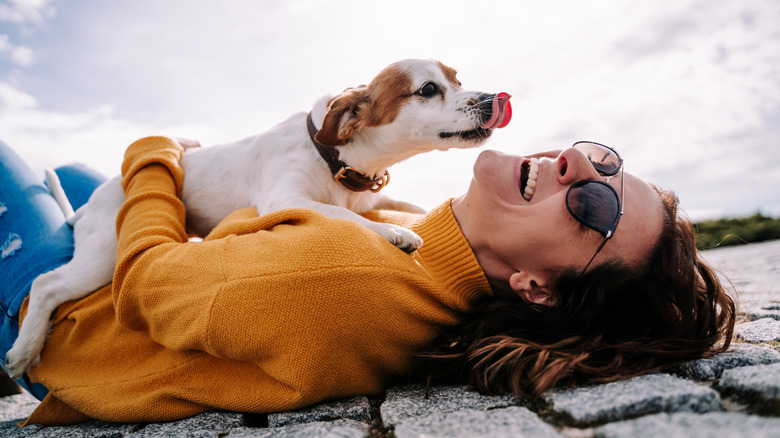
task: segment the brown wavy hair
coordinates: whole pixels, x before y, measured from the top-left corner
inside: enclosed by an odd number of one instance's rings
[[[446,330],[422,356],[423,372],[427,372],[429,380],[469,383],[482,393],[491,394],[511,392],[522,397],[534,397],[554,386],[584,383],[600,383],[671,368],[677,363],[707,356],[727,349],[732,338],[736,312],[734,300],[727,294],[713,269],[703,262],[696,247],[692,224],[677,215],[678,200],[673,193],[656,188],[665,206],[665,224],[645,266],[633,267],[616,262],[599,265],[582,274],[573,270],[560,273],[552,282],[550,292],[553,303],[550,307],[526,302],[519,298],[490,297],[477,302],[459,325]]]

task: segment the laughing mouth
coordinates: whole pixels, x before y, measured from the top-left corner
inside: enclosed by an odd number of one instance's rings
[[[523,197],[528,202],[530,202],[534,195],[537,184],[538,173],[539,169],[539,158],[532,158],[529,160],[524,161],[521,167],[519,187]]]
[[[493,130],[482,128],[482,127],[467,131],[451,132],[443,132],[439,133],[439,138],[446,139],[454,137],[458,137],[463,140],[472,141],[479,141],[487,139],[491,134]]]

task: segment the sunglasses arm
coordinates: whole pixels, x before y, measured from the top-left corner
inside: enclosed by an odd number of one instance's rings
[[[598,254],[602,249],[613,233],[612,231],[608,231],[607,234],[600,245],[583,270],[581,274],[582,275],[586,272],[588,268]]]

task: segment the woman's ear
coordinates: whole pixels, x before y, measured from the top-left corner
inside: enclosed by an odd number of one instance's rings
[[[365,85],[360,87],[352,88],[346,90],[336,98],[331,101],[322,122],[322,126],[315,136],[315,140],[327,146],[340,146],[346,144],[353,135],[362,127],[361,110],[368,102],[368,98]]]
[[[509,282],[510,288],[526,301],[543,305],[550,305],[551,301],[549,296],[549,292],[546,287],[547,279],[539,275],[530,274],[526,271],[519,271],[510,275]]]

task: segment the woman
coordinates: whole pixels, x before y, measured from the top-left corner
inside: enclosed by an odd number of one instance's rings
[[[531,203],[523,202],[513,184],[512,166],[518,159],[487,151],[478,157],[473,181],[466,195],[452,201],[452,209],[492,285],[495,297],[479,299],[456,327],[443,332],[426,354],[429,377],[466,380],[483,393],[513,392],[523,396],[537,396],[550,387],[562,383],[604,382],[670,368],[678,362],[699,358],[716,351],[725,351],[731,341],[736,312],[734,302],[725,292],[714,271],[699,258],[691,223],[677,216],[677,197],[622,171],[622,160],[616,155],[604,161],[620,166],[600,170],[586,158],[602,157],[598,148],[580,143],[558,154],[547,154],[553,161],[543,161],[537,188]],[[568,205],[581,185],[597,184],[605,199],[619,199],[618,206],[612,205],[613,215],[604,213],[601,224],[589,224]],[[609,181],[616,190],[604,190],[603,180]],[[610,210],[604,204],[595,209]]]
[[[118,241],[117,266],[113,283],[83,299],[60,306],[39,365],[28,373],[44,399],[27,423],[66,424],[93,418],[110,421],[167,421],[214,409],[250,412],[274,412],[302,407],[325,399],[382,392],[389,379],[410,373],[419,354],[429,348],[430,370],[435,375],[464,376],[484,391],[512,390],[519,394],[537,393],[562,380],[581,381],[632,375],[709,353],[718,339],[730,340],[735,308],[709,269],[697,261],[690,228],[677,220],[668,196],[660,196],[651,186],[623,172],[620,157],[606,146],[590,143],[529,159],[486,152],[479,156],[468,193],[421,216],[390,212],[370,212],[369,218],[410,227],[424,239],[424,246],[409,256],[353,222],[330,219],[309,210],[287,210],[258,218],[254,209],[239,210],[224,220],[201,242],[188,242],[184,226],[184,207],[177,196],[184,176],[178,162],[183,149],[173,140],[158,137],[140,140],[129,147],[122,168],[126,201],[117,219]],[[2,291],[11,316],[30,288]],[[26,245],[7,258],[21,257]]]

